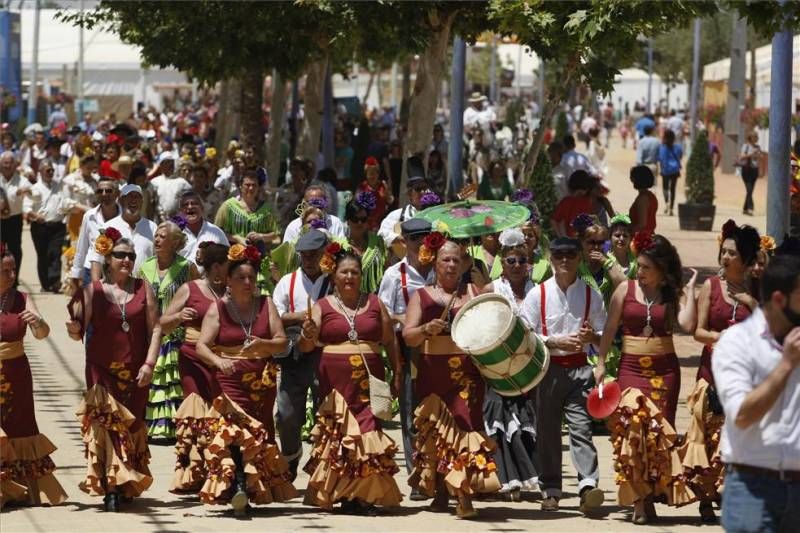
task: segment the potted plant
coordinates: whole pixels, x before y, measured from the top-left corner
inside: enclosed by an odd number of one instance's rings
[[[707,132],[703,130],[698,132],[686,168],[686,202],[678,206],[680,230],[701,231],[712,231],[715,213],[714,196],[714,178],[712,162],[708,141]]]

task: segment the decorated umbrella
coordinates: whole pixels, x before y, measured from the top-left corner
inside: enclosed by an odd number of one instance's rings
[[[427,208],[417,213],[415,218],[421,218],[431,223],[434,230],[448,233],[450,237],[458,239],[475,237],[498,232],[524,224],[528,219],[530,215],[528,208],[522,205],[505,201],[487,200],[474,200],[468,199]]]

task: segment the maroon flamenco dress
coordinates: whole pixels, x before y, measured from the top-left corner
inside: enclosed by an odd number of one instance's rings
[[[611,430],[619,505],[629,506],[646,497],[675,506],[684,505],[695,501],[695,495],[687,485],[676,446],[677,436],[674,423],[680,387],[680,368],[666,314],[666,306],[662,304],[652,305],[650,325],[652,332],[647,332],[647,307],[636,299],[636,281],[630,279],[624,301],[622,318],[623,330],[622,354],[619,367],[618,382],[623,391],[620,405],[607,421]]]
[[[52,473],[57,468],[49,456],[57,449],[47,437],[39,432],[35,417],[32,376],[28,359],[24,352],[23,341],[28,326],[19,315],[25,310],[27,294],[9,288],[14,301],[6,302],[6,309],[0,309],[0,507],[8,501],[34,505],[58,505],[66,499],[66,494]]]
[[[189,295],[184,306],[197,310],[197,317],[184,325],[186,329],[184,341],[181,346],[178,363],[184,400],[178,409],[175,416],[176,432],[176,461],[174,479],[170,491],[178,493],[191,492],[198,492],[205,481],[207,474],[204,452],[210,441],[212,419],[207,418],[207,414],[214,398],[220,395],[221,391],[217,382],[214,369],[207,366],[197,355],[196,346],[204,316],[215,300],[206,298],[194,280],[188,283]]]
[[[149,387],[139,387],[136,381],[138,371],[146,359],[149,339],[147,321],[146,285],[144,281],[135,279],[133,297],[125,306],[129,331],[123,331],[121,310],[117,304],[108,300],[99,281],[93,282],[92,317],[91,321],[92,331],[87,347],[86,371],[87,391],[77,413],[82,425],[81,429],[88,466],[85,480],[80,483],[80,489],[94,497],[116,491],[127,498],[138,496],[151,485],[153,480],[148,466],[150,455],[147,443],[147,430],[144,419]]]
[[[719,501],[724,472],[719,449],[721,429],[725,419],[716,396],[711,365],[713,345],[706,345],[703,349],[694,389],[687,399],[687,406],[691,412],[690,424],[680,454],[684,468],[689,478],[690,486],[703,501]],[[732,305],[725,300],[719,277],[715,275],[709,279],[711,284],[709,313],[707,330],[721,332],[736,323],[741,322],[751,315],[751,310],[744,304]]]
[[[456,495],[459,490],[465,494],[497,492],[501,487],[492,456],[496,448],[495,442],[485,434],[483,411],[485,387],[482,377],[470,358],[455,345],[448,330],[431,337],[422,344],[415,380],[416,394],[421,401],[415,412],[415,425],[417,429],[414,457],[414,469],[408,483],[430,497],[434,496],[436,489],[436,473],[442,475],[449,494]],[[425,290],[420,290],[421,320],[422,325],[441,316],[445,308]],[[450,321],[457,314],[459,307],[450,310]]]
[[[261,504],[286,501],[299,495],[290,480],[288,465],[275,442],[273,411],[276,395],[277,364],[269,358],[244,358],[240,354],[247,336],[240,323],[229,314],[225,302],[219,299],[216,303],[219,314],[219,330],[213,350],[218,356],[234,359],[234,372],[229,376],[216,369],[214,376],[221,392],[213,401],[206,415],[211,421],[208,445],[205,452],[207,475],[200,492],[200,499],[207,504],[227,504],[234,494],[237,474],[244,477],[241,481],[250,503]],[[251,335],[264,339],[271,338],[270,331],[268,299],[261,296],[257,315],[252,327]]]
[[[371,375],[384,380],[384,366],[381,356],[383,330],[380,303],[376,295],[369,294],[365,311],[355,317],[355,327],[358,334],[358,344],[348,340],[350,328],[346,318],[325,299],[320,300],[321,322],[319,341],[323,346],[318,368],[319,393],[320,405],[317,412],[317,421],[311,433],[312,447],[311,456],[304,469],[310,476],[305,503],[330,510],[336,502],[352,500],[383,507],[397,507],[403,498],[393,476],[399,470],[393,458],[398,449],[393,440],[383,433],[380,420],[373,415],[370,406],[369,375],[364,365],[366,360]]]

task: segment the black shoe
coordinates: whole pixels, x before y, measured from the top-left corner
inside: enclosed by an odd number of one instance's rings
[[[104,510],[107,512],[119,512],[119,500],[118,496],[116,492],[112,492],[105,495],[104,500]]]
[[[429,499],[429,497],[424,494],[421,493],[417,487],[413,487],[411,491],[409,498],[411,501],[424,501]]]
[[[558,500],[554,497],[547,497],[542,500],[541,505],[541,510],[548,512],[554,512],[559,510],[559,504]]]
[[[289,481],[294,482],[297,477],[299,462],[300,458],[298,457],[289,461],[288,462],[288,472],[290,477]]]
[[[246,491],[246,483],[244,471],[237,470],[232,490],[231,504],[234,511],[234,516],[244,516],[246,513],[248,505],[248,497]]]

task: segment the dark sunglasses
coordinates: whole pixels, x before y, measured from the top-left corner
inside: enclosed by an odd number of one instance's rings
[[[561,259],[574,259],[578,257],[578,251],[553,251],[551,254],[553,258],[558,260]]]
[[[586,242],[589,246],[594,247],[602,247],[604,246],[606,241],[602,240],[587,240]]]
[[[504,259],[506,264],[510,266],[516,266],[518,263],[521,267],[528,263],[528,259],[525,257],[515,257],[511,256]]]
[[[419,242],[423,240],[426,236],[426,234],[411,234],[413,235],[408,235],[404,236],[406,240],[413,242]]]
[[[416,186],[412,187],[412,190],[420,193],[425,191],[429,188],[425,185],[418,185],[420,186]]]
[[[120,260],[127,259],[134,263],[137,255],[133,252],[112,251],[111,254],[113,258]]]
[[[114,190],[113,188],[98,188],[97,191],[97,193],[102,194],[113,194]]]
[[[354,223],[363,223],[367,222],[368,218],[367,216],[357,217],[359,216],[355,216],[350,218],[350,221]]]
[[[48,173],[53,173],[55,170],[52,168],[47,168],[43,170]]]

